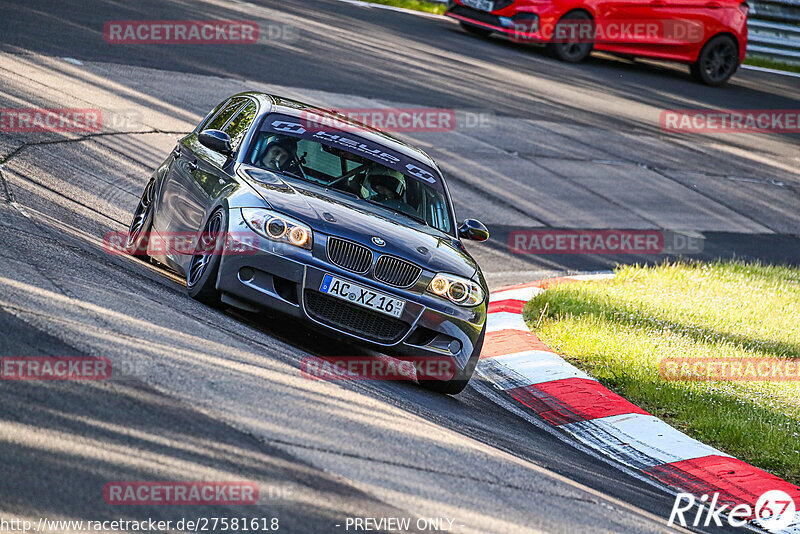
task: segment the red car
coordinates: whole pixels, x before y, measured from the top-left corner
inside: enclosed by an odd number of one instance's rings
[[[494,33],[501,33],[518,42],[545,44],[552,55],[564,61],[576,63],[585,59],[593,49],[630,57],[646,57],[689,64],[692,77],[708,85],[721,85],[735,73],[746,54],[748,4],[741,0],[448,0],[447,16],[459,20],[463,28],[470,33],[484,36]]]

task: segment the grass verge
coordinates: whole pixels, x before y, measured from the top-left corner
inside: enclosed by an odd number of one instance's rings
[[[800,65],[794,64],[790,64],[761,57],[747,56],[744,61],[744,65],[748,65],[790,72],[800,73]]]
[[[446,10],[445,4],[426,1],[424,0],[362,0],[367,2],[393,6],[403,8],[437,14],[443,14]]]
[[[663,378],[658,368],[663,358],[753,358],[773,360],[800,358],[800,269],[733,262],[701,263],[684,262],[653,267],[628,266],[619,268],[613,280],[560,285],[543,293],[528,303],[523,313],[542,341],[613,390],[691,436],[796,484],[800,484],[800,381],[676,381]]]

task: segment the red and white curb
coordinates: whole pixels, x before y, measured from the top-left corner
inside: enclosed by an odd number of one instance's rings
[[[749,504],[754,509],[760,496],[769,490],[780,490],[790,495],[800,510],[800,488],[762,470],[691,438],[601,385],[598,381],[572,365],[545,345],[530,331],[522,317],[522,310],[528,300],[556,284],[612,278],[613,274],[603,273],[555,278],[500,289],[491,294],[485,344],[476,371],[496,389],[540,416],[547,424],[568,434],[586,448],[597,452],[626,467],[625,471],[641,473],[674,490],[697,496],[719,494],[719,505]],[[781,534],[800,534],[800,511],[789,526],[781,530]]]

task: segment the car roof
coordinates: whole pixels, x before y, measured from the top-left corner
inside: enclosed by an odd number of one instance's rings
[[[354,120],[350,119],[334,110],[323,108],[291,99],[263,92],[250,91],[237,94],[231,97],[249,96],[258,100],[261,105],[261,115],[274,112],[296,117],[302,117],[304,113],[312,113],[318,115],[323,119],[329,118],[337,122],[351,125],[358,129],[358,135],[367,139],[383,145],[407,156],[418,160],[437,170],[441,175],[441,171],[431,157],[427,155],[424,151],[386,133]]]

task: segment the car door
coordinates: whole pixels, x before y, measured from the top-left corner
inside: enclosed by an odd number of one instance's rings
[[[158,216],[158,231],[166,238],[168,245],[172,243],[175,236],[184,237],[198,231],[205,221],[205,211],[202,199],[203,195],[197,190],[199,186],[197,172],[203,162],[203,158],[212,158],[212,160],[223,160],[220,164],[224,164],[225,157],[207,149],[199,143],[197,131],[180,140],[173,152],[174,160],[170,167],[161,190],[161,206]],[[231,100],[223,106],[217,114],[201,128],[205,129],[223,129],[230,120],[250,99],[239,97]],[[184,262],[179,251],[169,246],[167,261],[171,259],[180,265]]]
[[[602,0],[597,4],[596,13],[596,24],[595,41],[603,48],[634,49],[653,37],[647,33],[652,30],[651,23],[657,22],[652,19],[651,12],[650,0]]]
[[[603,5],[606,19],[598,31],[598,41],[600,48],[635,54],[640,53],[657,57],[671,58],[680,56],[686,48],[694,43],[702,42],[704,31],[704,21],[707,17],[707,4],[714,4],[714,0],[607,0]]]
[[[718,25],[717,19],[718,10],[722,9],[724,0],[652,0],[651,4],[652,16],[661,22],[660,35],[657,43],[665,54],[678,57],[683,56],[685,51],[696,48],[708,38]]]
[[[205,223],[212,211],[218,204],[217,200],[224,192],[237,183],[232,175],[236,152],[241,146],[243,140],[257,113],[258,106],[254,101],[247,99],[243,106],[237,107],[234,115],[220,128],[212,128],[217,125],[213,120],[208,128],[220,129],[229,135],[234,153],[228,157],[202,145],[196,135],[187,138],[187,146],[193,155],[193,165],[190,174],[192,179],[187,191],[185,216],[186,232],[199,234],[204,228]],[[174,257],[184,270],[188,265],[191,254]]]

